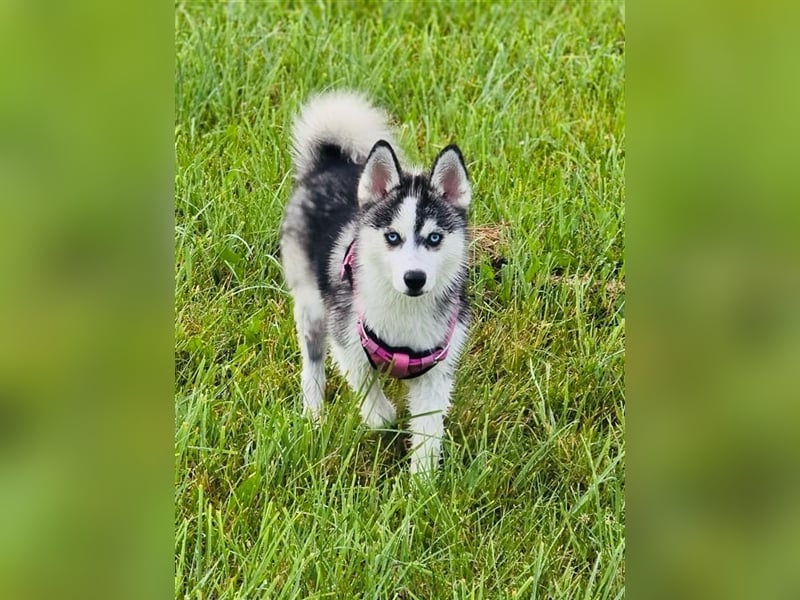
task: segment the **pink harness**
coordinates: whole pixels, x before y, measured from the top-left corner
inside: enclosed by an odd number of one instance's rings
[[[450,342],[458,320],[458,308],[455,307],[449,323],[448,330],[442,345],[432,350],[424,352],[415,352],[407,348],[395,348],[385,343],[376,336],[364,323],[363,315],[358,307],[356,301],[357,319],[357,329],[362,346],[371,365],[380,371],[398,379],[408,379],[422,375],[447,357]],[[348,279],[355,297],[356,292],[353,274],[353,264],[355,257],[355,241],[348,248],[343,261],[341,273],[342,279]]]

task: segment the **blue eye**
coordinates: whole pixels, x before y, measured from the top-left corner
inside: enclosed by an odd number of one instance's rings
[[[385,237],[386,241],[392,246],[398,246],[401,242],[400,235],[393,231],[391,231],[387,233],[386,232]]]
[[[436,246],[440,243],[442,239],[442,235],[440,233],[434,232],[428,236],[427,241],[430,246]]]

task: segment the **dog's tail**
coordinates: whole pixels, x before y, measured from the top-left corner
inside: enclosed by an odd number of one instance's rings
[[[320,158],[325,147],[334,146],[344,156],[359,164],[365,162],[371,149],[378,140],[385,140],[396,147],[386,114],[369,103],[364,96],[358,93],[346,91],[335,91],[313,97],[303,108],[293,124],[292,131],[292,153],[296,177],[300,178],[313,169],[315,164]]]

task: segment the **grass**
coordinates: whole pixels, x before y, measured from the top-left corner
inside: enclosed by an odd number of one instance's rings
[[[537,3],[182,3],[176,6],[176,271],[175,598],[618,598],[624,596],[624,104],[624,9],[621,2]],[[401,145],[408,158],[427,166],[442,146],[456,140],[466,157],[474,187],[471,220],[476,228],[470,284],[474,313],[470,342],[459,369],[441,471],[428,483],[412,480],[405,471],[404,432],[370,432],[359,423],[356,399],[330,368],[328,418],[317,431],[300,416],[299,356],[287,294],[277,259],[279,220],[291,186],[287,127],[300,104],[313,92],[333,88],[361,89],[396,117]]]

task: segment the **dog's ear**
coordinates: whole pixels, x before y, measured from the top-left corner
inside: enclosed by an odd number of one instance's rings
[[[471,190],[466,169],[461,152],[454,143],[444,148],[435,159],[430,176],[432,187],[448,201],[460,208],[467,209],[471,199]]]
[[[389,191],[400,183],[400,167],[396,156],[390,144],[383,140],[379,140],[373,147],[368,157],[359,181],[357,194],[359,205],[363,205],[380,200],[387,195]]]

